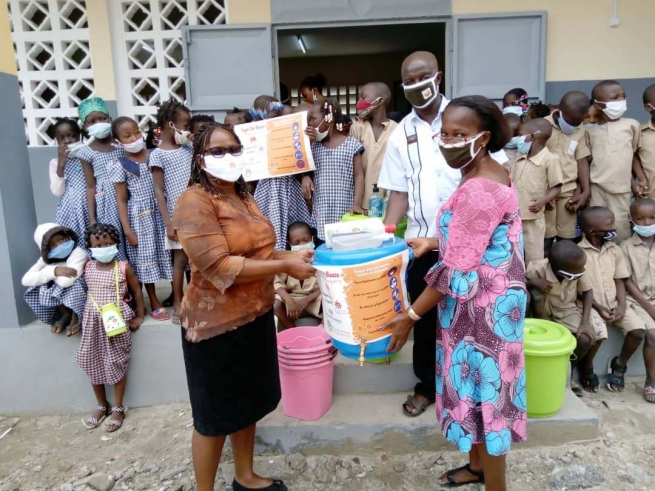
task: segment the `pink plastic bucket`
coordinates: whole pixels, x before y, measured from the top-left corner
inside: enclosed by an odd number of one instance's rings
[[[288,329],[277,334],[277,345],[279,353],[302,354],[317,353],[332,348],[332,343],[331,339],[322,326],[305,326]]]
[[[333,355],[337,355],[338,351],[334,348],[328,350],[316,353],[306,354],[291,354],[282,352],[278,352],[278,359],[282,362],[288,365],[305,364],[317,363],[331,359]]]
[[[288,368],[293,368],[300,367],[301,369],[305,369],[305,366],[308,369],[322,364],[327,361],[332,361],[337,357],[338,353],[328,353],[319,357],[301,360],[288,359],[283,357],[282,355],[278,355],[279,364],[283,365]]]
[[[290,366],[280,362],[279,366],[282,398],[282,405],[284,414],[294,418],[309,421],[319,420],[331,407],[334,369],[334,360],[329,360],[321,363],[303,366]]]

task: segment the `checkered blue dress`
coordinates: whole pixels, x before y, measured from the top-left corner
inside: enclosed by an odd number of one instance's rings
[[[138,247],[133,247],[125,239],[125,246],[130,264],[134,270],[139,281],[143,283],[154,283],[163,279],[172,280],[172,264],[169,252],[165,249],[166,239],[166,232],[164,223],[157,206],[151,169],[148,163],[138,163],[140,172],[138,176],[125,170],[117,158],[109,166],[109,176],[113,183],[126,183],[128,195],[127,207],[130,226],[138,240]]]
[[[318,238],[325,241],[325,224],[335,223],[341,221],[343,215],[349,212],[353,206],[354,198],[354,169],[353,160],[356,155],[363,152],[364,148],[359,141],[352,137],[347,137],[343,143],[335,148],[326,148],[321,142],[313,142],[311,147],[316,168],[314,185],[315,189],[313,204],[313,214],[316,221]]]
[[[150,163],[151,167],[158,167],[162,169],[164,176],[164,185],[168,211],[171,218],[177,201],[179,197],[188,187],[192,166],[193,149],[191,145],[187,144],[175,150],[164,150],[157,148],[152,151],[150,157]]]
[[[262,213],[273,225],[276,235],[275,250],[285,250],[287,243],[287,231],[290,224],[297,221],[302,221],[314,227],[315,223],[309,212],[306,202],[302,195],[300,183],[294,175],[260,180],[255,191],[254,197]]]
[[[74,231],[79,236],[78,246],[85,249],[84,238],[85,231],[89,226],[88,208],[86,198],[86,185],[83,171],[79,158],[69,158],[64,168],[65,186],[65,190],[59,201],[56,212],[55,218],[55,222]]]
[[[99,152],[92,149],[88,146],[84,146],[78,153],[78,158],[91,164],[93,168],[96,181],[96,222],[113,225],[119,231],[120,237],[116,259],[124,261],[127,260],[121,223],[118,211],[116,195],[114,183],[109,177],[109,167],[113,161],[124,154],[122,147],[117,147],[113,152]]]
[[[62,316],[58,307],[62,305],[70,309],[77,314],[81,322],[85,303],[87,296],[87,290],[85,280],[82,275],[69,288],[64,288],[53,281],[42,285],[28,288],[24,295],[24,300],[30,307],[40,321],[48,325],[52,325],[59,320]],[[65,266],[65,262],[60,263]]]

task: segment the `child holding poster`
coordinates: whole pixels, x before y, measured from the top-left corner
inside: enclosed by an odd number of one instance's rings
[[[342,113],[339,104],[336,100],[329,98],[322,104],[315,105],[309,115],[309,125],[315,129],[315,140],[312,144],[312,152],[316,168],[314,175],[315,182],[311,183],[311,177],[307,176],[303,177],[303,190],[314,188],[312,211],[316,222],[319,239],[325,240],[325,224],[340,222],[343,215],[350,211],[365,214],[361,206],[364,190],[364,172],[362,162],[362,155],[364,148],[358,140],[347,135],[344,130]]]
[[[292,277],[286,274],[277,274],[275,281],[276,300],[274,310],[279,323],[278,332],[295,326],[295,321],[303,317],[313,317],[317,319],[321,319],[321,295],[317,278],[313,277],[303,281]],[[309,225],[304,222],[294,222],[289,227],[287,237],[290,251],[297,251],[305,249],[314,250],[316,246],[316,240]]]

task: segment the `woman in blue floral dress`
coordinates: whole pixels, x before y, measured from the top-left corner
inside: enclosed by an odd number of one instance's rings
[[[444,113],[441,134],[434,136],[448,165],[462,171],[461,185],[442,208],[438,218],[438,237],[409,240],[417,256],[439,248],[441,259],[426,276],[428,286],[408,311],[392,320],[393,333],[388,351],[397,351],[405,342],[414,322],[437,304],[439,313],[436,353],[436,398],[437,414],[445,437],[471,456],[469,464],[446,472],[439,479],[439,484],[450,485],[485,482],[487,491],[505,491],[505,456],[512,443],[526,441],[527,429],[523,333],[526,299],[521,221],[517,193],[505,170],[487,155],[503,148],[511,135],[500,110],[489,100],[479,95],[454,99]]]

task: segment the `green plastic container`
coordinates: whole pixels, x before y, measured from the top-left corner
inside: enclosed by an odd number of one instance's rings
[[[399,223],[397,227],[394,235],[399,238],[403,239],[407,228],[407,220],[405,216]],[[344,222],[348,222],[366,219],[370,218],[366,215],[346,213],[348,214],[343,215],[341,221]]]
[[[576,347],[576,339],[567,328],[551,321],[540,319],[525,318],[524,345],[526,372],[527,412],[528,416],[534,418],[544,418],[556,414],[563,405],[566,388],[570,356]]]

